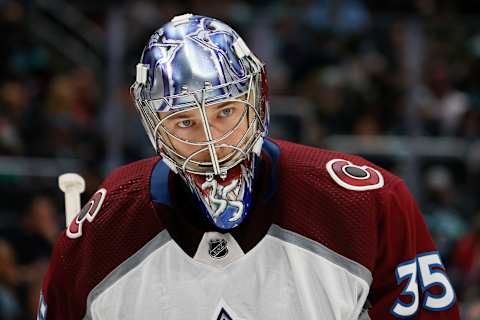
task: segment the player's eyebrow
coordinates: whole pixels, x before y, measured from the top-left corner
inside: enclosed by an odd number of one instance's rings
[[[167,113],[165,117],[169,116],[168,120],[174,120],[189,119],[198,117],[198,113],[197,109],[194,109],[183,112],[176,112],[175,111],[173,115]],[[228,101],[224,102],[212,105],[213,109],[218,110],[227,107],[227,106],[232,107],[236,107],[236,103],[240,103],[240,101]]]
[[[228,101],[220,103],[211,106],[218,110],[219,109],[226,107],[237,107],[238,105],[243,103],[242,101],[234,100],[232,101]]]
[[[216,109],[219,109],[229,105],[229,104],[233,104],[232,103],[231,101],[227,101],[229,102],[225,102],[214,105],[212,106]]]
[[[168,115],[167,113],[167,116],[171,116],[168,118],[171,120],[186,119],[193,118],[197,117],[196,112],[192,111],[194,110],[188,110],[190,111],[183,112],[179,112],[172,114],[174,115]]]

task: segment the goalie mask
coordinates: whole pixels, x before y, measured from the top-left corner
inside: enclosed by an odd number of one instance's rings
[[[172,171],[179,174],[197,197],[201,208],[209,220],[222,229],[232,229],[244,220],[251,204],[254,172],[268,124],[268,110],[266,76],[264,66],[253,54],[235,31],[223,22],[207,17],[186,14],[174,18],[153,34],[143,52],[137,71],[136,81],[132,86],[132,94],[143,124],[155,149]]]

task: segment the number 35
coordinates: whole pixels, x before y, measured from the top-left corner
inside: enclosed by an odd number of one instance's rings
[[[398,298],[390,310],[393,315],[400,318],[412,317],[418,311],[419,305],[419,291],[418,282],[420,282],[421,290],[424,294],[424,298],[422,304],[422,308],[433,311],[439,311],[449,309],[455,302],[455,294],[453,288],[444,271],[444,267],[439,256],[438,252],[431,252],[418,255],[415,259],[402,263],[397,267],[396,271],[397,285],[406,279],[408,279],[407,285],[401,294],[403,296],[411,296],[412,300],[409,304],[405,304]],[[442,291],[441,295],[434,295],[427,291],[430,287],[440,287]]]

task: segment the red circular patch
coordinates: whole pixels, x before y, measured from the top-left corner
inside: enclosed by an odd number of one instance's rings
[[[349,161],[342,159],[333,159],[328,162],[326,166],[329,173],[333,180],[343,187],[347,189],[359,191],[377,189],[383,187],[384,182],[383,177],[379,171],[368,166],[359,166],[354,164]]]

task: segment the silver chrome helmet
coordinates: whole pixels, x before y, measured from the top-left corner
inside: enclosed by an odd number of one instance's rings
[[[136,80],[131,89],[135,104],[151,142],[157,152],[172,171],[181,175],[192,191],[196,195],[205,214],[218,228],[230,229],[240,224],[247,214],[250,204],[256,157],[260,153],[264,137],[267,133],[268,119],[267,80],[264,66],[235,31],[223,22],[209,17],[186,14],[175,17],[152,35],[142,54],[137,70]],[[213,126],[211,116],[229,117],[228,125]],[[193,135],[187,130],[194,122],[200,129],[200,134]],[[233,112],[230,107],[221,109],[225,106],[234,106]]]

